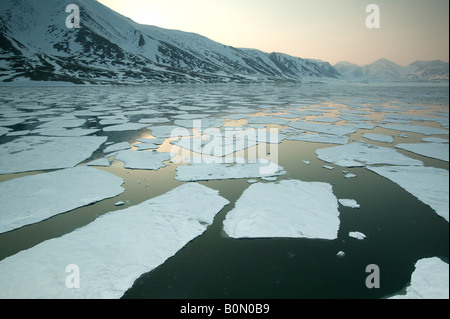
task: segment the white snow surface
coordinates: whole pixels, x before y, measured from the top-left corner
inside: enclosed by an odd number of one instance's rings
[[[423,165],[423,162],[410,158],[399,153],[394,149],[367,144],[363,142],[358,142],[345,145],[321,149],[317,149],[316,153],[320,159],[326,162],[333,163],[342,167],[362,167],[366,165],[384,164],[395,165]]]
[[[445,143],[405,143],[396,145],[396,149],[397,148],[405,150],[424,156],[444,161],[449,162],[449,145]]]
[[[109,198],[114,197],[125,191],[121,186],[124,182],[121,178],[106,172],[85,166],[82,167],[70,168],[49,173],[27,176],[3,182],[0,183],[0,200],[2,204],[2,209],[0,213],[0,233],[6,232],[27,225],[39,222],[55,215],[59,214]]]
[[[140,151],[126,150],[118,153],[114,159],[124,162],[124,167],[130,169],[153,170],[157,170],[166,166],[163,162],[170,160],[170,153],[165,153],[150,151]]]
[[[234,209],[228,213],[224,222],[224,230],[231,238],[269,238],[274,237],[324,239],[329,240],[336,239],[340,225],[338,206],[338,202],[332,191],[332,186],[326,183],[306,182],[295,180],[287,180],[277,183],[270,183],[266,184],[260,183],[251,185],[237,201]]]
[[[449,174],[448,170],[431,167],[412,166],[410,167],[395,166],[391,167],[366,167],[370,170],[396,183],[401,187],[424,203],[430,206],[440,216],[449,221]]]
[[[392,299],[449,299],[449,265],[436,256],[432,258],[427,258],[419,260],[415,265],[415,270],[412,275],[410,284],[406,290],[406,294],[403,295],[399,294],[389,298]]]
[[[0,145],[0,174],[6,174],[32,171],[56,169],[67,168],[73,167],[87,159],[107,140],[107,137],[98,137],[94,136],[84,137],[47,137],[27,136],[15,140],[11,142]]]
[[[340,199],[339,202],[342,206],[352,208],[360,208],[360,206],[357,202],[356,200],[350,199]]]
[[[269,161],[262,159],[253,162],[247,161],[244,159],[230,159],[231,164],[222,158],[194,157],[191,164],[186,166],[178,166],[176,170],[177,170],[176,180],[183,182],[198,181],[232,179],[245,179],[269,177],[277,176],[287,174],[282,167]],[[201,163],[195,163],[195,159],[201,161]]]
[[[373,141],[377,141],[385,143],[393,143],[394,139],[392,136],[385,135],[381,134],[364,134],[363,137]]]
[[[149,272],[163,263],[196,237],[201,235],[212,222],[216,214],[229,202],[220,196],[217,191],[198,184],[190,183],[181,186],[165,194],[129,208],[104,215],[88,225],[56,239],[46,241],[34,247],[0,261],[0,298],[55,299],[113,299],[121,297],[141,274]],[[66,278],[71,274],[65,272],[68,265],[78,265],[80,272],[80,289],[69,289],[66,285]]]

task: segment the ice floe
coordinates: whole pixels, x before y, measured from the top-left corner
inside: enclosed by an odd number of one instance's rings
[[[140,275],[151,271],[162,264],[192,240],[201,235],[213,221],[216,214],[229,202],[220,196],[217,191],[195,183],[190,183],[181,186],[165,194],[138,205],[104,215],[88,225],[59,238],[52,239],[0,261],[0,298],[31,299],[77,298],[81,299],[120,298],[133,284]],[[65,283],[75,274],[66,271],[68,265],[75,265],[80,275],[79,289],[71,289]]]
[[[412,275],[410,284],[406,289],[406,294],[400,294],[390,297],[390,299],[449,299],[449,265],[436,256],[432,258],[427,258],[419,260],[415,265],[415,269]]]
[[[392,143],[394,142],[394,138],[391,136],[380,134],[364,134],[363,137],[372,141],[376,141],[386,143]]]
[[[427,137],[422,139],[423,142],[436,143],[449,143],[449,141],[450,140],[441,138],[435,137]]]
[[[298,135],[294,135],[286,138],[288,140],[303,141],[308,142],[319,143],[336,144],[346,145],[349,141],[348,137],[344,136],[337,135],[317,134],[302,134]]]
[[[394,166],[392,167],[366,167],[370,170],[396,183],[401,187],[424,203],[430,206],[440,216],[449,221],[449,174],[448,170],[430,167],[416,166]]]
[[[320,160],[343,167],[362,167],[366,165],[384,164],[397,165],[424,165],[421,161],[410,158],[399,153],[393,149],[369,144],[362,142],[358,142],[345,145],[315,150]]]
[[[349,237],[360,240],[364,240],[367,239],[367,236],[364,234],[360,232],[354,231],[349,233]]]
[[[120,186],[124,183],[121,178],[103,171],[84,166],[82,167],[70,168],[54,172],[22,177],[0,183],[0,200],[2,204],[2,210],[0,214],[0,233],[9,231],[23,226],[41,221],[53,216],[59,214],[108,198],[116,196],[125,190]]]
[[[165,153],[153,151],[142,151],[124,150],[126,151],[121,151],[116,155],[115,159],[124,162],[124,167],[129,169],[152,170],[157,170],[166,166],[165,162],[171,159],[170,153]]]
[[[336,239],[340,224],[337,198],[334,196],[331,185],[326,183],[304,182],[297,180],[286,180],[278,183],[270,183],[266,184],[260,183],[251,185],[237,201],[234,209],[228,213],[224,222],[224,230],[231,238],[267,238],[276,237],[325,239],[330,240]]]
[[[226,179],[247,179],[269,177],[277,176],[287,174],[282,167],[265,159],[261,159],[252,162],[247,160],[238,158],[236,159],[210,158],[206,157],[194,157],[191,164],[184,166],[177,166],[177,172],[176,179],[183,182],[194,181],[219,180]]]
[[[360,208],[360,206],[357,202],[356,200],[350,199],[340,199],[339,202],[342,206],[352,208]]]
[[[334,135],[345,135],[357,132],[357,130],[354,128],[346,126],[342,126],[330,124],[314,123],[302,121],[296,121],[287,125],[291,126],[291,127],[307,131],[315,132]]]
[[[131,123],[124,123],[126,124],[121,124],[109,126],[103,128],[103,131],[107,132],[111,132],[130,131],[137,131],[144,128],[148,126],[147,124]]]
[[[396,145],[396,148],[405,150],[424,156],[444,161],[449,162],[449,145],[444,143],[407,143],[401,144]]]
[[[73,167],[87,159],[107,140],[107,137],[98,137],[94,136],[84,137],[48,137],[26,136],[15,140],[11,142],[0,145],[0,174],[5,174],[32,171],[68,168]]]
[[[380,127],[387,129],[389,129],[399,131],[410,132],[419,133],[425,135],[448,135],[449,131],[445,129],[423,126],[419,125],[397,124],[388,124],[386,125],[380,125]]]
[[[126,142],[120,142],[122,143],[117,143],[109,146],[102,152],[106,153],[110,153],[119,151],[126,150],[130,149],[132,147],[130,143]]]

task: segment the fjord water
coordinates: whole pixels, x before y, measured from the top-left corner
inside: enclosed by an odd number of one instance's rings
[[[199,181],[199,183],[218,191],[231,203],[220,211],[206,231],[153,271],[142,275],[125,294],[123,298],[382,298],[400,291],[409,284],[416,260],[436,256],[449,263],[449,235],[448,222],[436,214],[434,210],[396,184],[362,167],[326,169],[315,153],[317,149],[335,146],[331,144],[284,140],[278,147],[278,163],[287,172],[276,181],[295,179],[307,182],[322,182],[331,184],[336,198],[356,199],[362,208],[355,209],[339,206],[340,226],[336,240],[277,238],[231,239],[223,232],[223,222],[243,193],[250,185],[246,179]],[[168,126],[174,124],[178,116],[193,116],[224,120],[224,125],[238,125],[244,127],[249,116],[275,116],[293,121],[300,119],[313,122],[321,118],[340,118],[336,125],[358,127],[355,133],[347,134],[350,144],[362,140],[370,144],[392,148],[399,143],[419,143],[426,136],[418,133],[391,130],[377,126],[389,123],[399,123],[402,119],[385,120],[385,115],[402,114],[416,119],[408,124],[448,129],[448,85],[434,84],[404,84],[384,85],[311,83],[298,85],[159,85],[131,87],[18,87],[0,88],[1,116],[0,125],[8,128],[10,132],[28,132],[29,137],[41,133],[35,130],[47,119],[70,117],[87,120],[78,128],[97,130],[92,135],[108,137],[107,143],[128,142],[135,146],[138,139],[152,137],[151,127],[124,131],[105,131],[101,121],[106,116],[118,122],[137,123],[143,119],[164,118]],[[123,194],[0,235],[0,261],[48,240],[60,237],[92,222],[106,213],[123,209],[114,205],[119,201],[127,201],[127,206],[132,206],[161,195],[183,184],[176,180],[176,168],[179,164],[169,162],[157,171],[125,169],[121,161],[114,161],[111,166],[97,168],[121,177],[125,181]],[[366,266],[377,264],[381,272],[381,289],[366,288]],[[427,166],[448,170],[448,162],[422,156],[403,150],[397,150],[402,154],[421,161]],[[363,139],[366,132],[394,136],[394,143],[385,143]],[[43,172],[39,171],[0,175],[1,182]],[[352,231],[359,231],[368,236],[366,241],[357,241],[347,235]],[[82,164],[104,157],[105,144]],[[6,134],[0,137],[0,145],[13,142],[20,137]],[[418,117],[435,116],[437,121],[421,121]],[[316,111],[315,115],[300,117],[299,112]],[[355,174],[357,178],[344,178],[343,170]],[[287,125],[268,125],[282,129],[290,129]],[[345,258],[336,257],[339,251],[345,251]],[[16,118],[21,119],[17,124],[9,121]],[[434,136],[448,139],[448,134]],[[147,249],[137,241],[136,246]],[[407,137],[397,135],[406,132]],[[2,161],[1,166],[10,164]]]

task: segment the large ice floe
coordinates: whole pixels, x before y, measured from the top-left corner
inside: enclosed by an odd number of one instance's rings
[[[424,156],[444,161],[449,162],[449,145],[445,143],[405,143],[396,145],[396,148],[405,150]]]
[[[430,167],[418,166],[394,166],[390,167],[366,167],[370,170],[396,183],[401,187],[424,203],[428,205],[435,210],[437,214],[449,221],[449,174],[448,170]]]
[[[382,147],[361,142],[358,142],[345,145],[321,149],[316,150],[317,157],[326,162],[334,164],[343,167],[362,167],[366,165],[386,164],[389,165],[408,165],[412,166],[417,165],[424,165],[421,161],[410,158],[399,153],[395,150],[391,148]]]
[[[120,186],[124,183],[121,178],[103,171],[84,166],[82,167],[70,168],[54,172],[22,177],[0,183],[0,200],[2,204],[2,208],[0,214],[0,233],[6,232],[29,224],[36,223],[56,215],[108,198],[114,197],[122,193],[125,190]]]
[[[104,215],[88,225],[56,239],[52,239],[0,261],[0,298],[81,298],[86,299],[109,298],[120,298],[141,274],[151,271],[173,256],[188,243],[203,233],[212,222],[216,214],[229,202],[220,196],[217,191],[195,183],[187,183],[165,194],[129,208]],[[76,275],[75,270],[79,270],[79,289],[71,289],[76,282],[70,275]],[[66,272],[67,269],[75,269],[73,272]]]
[[[406,294],[400,294],[390,297],[390,299],[449,299],[449,265],[441,260],[440,258],[435,257],[431,258],[420,259],[415,265],[415,270],[412,275],[410,284],[406,289]]]
[[[67,168],[73,167],[87,159],[107,140],[107,137],[87,136],[89,137],[48,137],[26,136],[15,140],[11,142],[0,145],[0,174],[6,174],[31,171],[45,170]]]
[[[407,132],[412,132],[421,134],[426,135],[448,135],[449,131],[445,129],[431,127],[418,125],[402,124],[382,124],[384,125],[379,125],[380,127],[393,130]]]
[[[268,238],[275,237],[320,239],[331,240],[336,239],[340,225],[338,206],[338,199],[334,196],[331,184],[314,182],[305,182],[297,180],[287,180],[277,183],[270,183],[266,184],[260,183],[251,185],[237,201],[234,209],[228,213],[224,222],[224,230],[231,238]]]

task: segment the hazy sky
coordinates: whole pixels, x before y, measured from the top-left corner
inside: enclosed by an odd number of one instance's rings
[[[449,62],[449,0],[261,0],[98,0],[102,3],[137,22],[166,28],[198,33],[218,42],[236,47],[256,48],[268,52],[281,52],[300,57],[321,59],[334,64],[339,61],[344,60],[362,65],[371,63],[380,58],[386,58],[402,65],[407,65],[417,60],[430,60],[439,59]],[[370,29],[366,28],[366,19],[369,15],[365,8],[370,4],[377,4],[380,9],[380,29]]]

